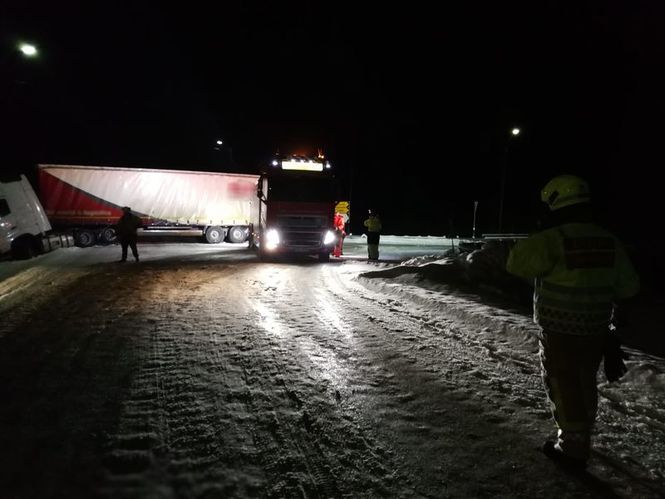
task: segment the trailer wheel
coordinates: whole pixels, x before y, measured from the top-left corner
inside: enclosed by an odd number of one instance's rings
[[[234,243],[241,243],[246,241],[248,237],[249,232],[247,227],[238,226],[234,226],[229,230],[228,237],[229,242]]]
[[[223,240],[224,236],[224,232],[222,228],[218,226],[210,226],[206,231],[205,236],[207,243],[215,244],[219,243]]]
[[[75,244],[80,247],[89,247],[95,244],[96,240],[96,237],[94,232],[90,230],[79,230],[74,233]]]
[[[104,244],[114,244],[117,240],[117,235],[115,229],[112,227],[106,227],[101,231],[100,236],[101,242]]]

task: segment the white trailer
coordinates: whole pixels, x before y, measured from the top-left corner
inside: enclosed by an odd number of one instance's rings
[[[246,241],[252,232],[253,225],[258,218],[257,175],[194,171],[115,167],[42,164],[38,166],[40,197],[52,225],[59,229],[71,229],[79,246],[90,246],[97,242],[110,243],[115,240],[114,226],[122,214],[122,208],[127,206],[142,219],[144,228],[138,235],[184,235],[203,236],[208,243],[216,243],[226,240],[237,243]]]

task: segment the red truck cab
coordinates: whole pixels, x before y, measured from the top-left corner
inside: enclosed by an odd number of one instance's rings
[[[289,156],[284,158],[275,158],[268,169],[261,175],[258,185],[259,209],[259,223],[254,235],[254,242],[262,257],[269,257],[275,255],[318,255],[319,261],[328,261],[337,241],[337,237],[334,228],[334,213],[336,190],[336,184],[330,163],[320,156],[315,159],[301,156]]]

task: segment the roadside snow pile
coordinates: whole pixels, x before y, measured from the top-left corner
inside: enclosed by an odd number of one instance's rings
[[[400,265],[358,274],[367,287],[400,296],[404,299],[427,310],[440,314],[480,329],[497,331],[510,334],[521,343],[528,343],[532,349],[537,348],[536,339],[538,328],[533,322],[530,306],[531,298],[531,290],[520,282],[513,290],[507,292],[498,287],[496,283],[479,279],[480,273],[477,267],[479,261],[484,265],[488,262],[482,257],[469,260],[466,253],[459,253],[453,256],[425,255],[406,260]],[[519,296],[515,290],[523,293]],[[523,304],[526,298],[528,305]]]
[[[422,255],[403,261],[400,266],[363,274],[367,278],[378,277],[391,278],[406,274],[417,274],[422,279],[438,283],[443,283],[459,287],[467,291],[482,291],[508,300],[519,306],[531,306],[532,288],[530,284],[511,275],[505,271],[505,264],[510,248],[509,244],[501,241],[487,241],[485,242],[460,242],[458,247],[452,248],[445,252],[443,258],[439,255]]]

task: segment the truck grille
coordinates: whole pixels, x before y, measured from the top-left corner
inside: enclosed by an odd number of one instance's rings
[[[321,247],[323,234],[326,228],[326,218],[319,216],[298,216],[291,215],[278,217],[278,222],[283,246],[294,249],[317,249]]]

